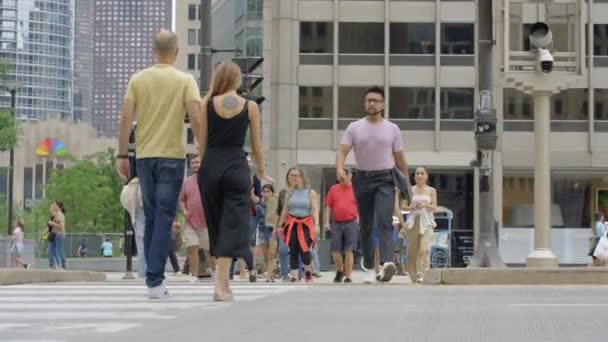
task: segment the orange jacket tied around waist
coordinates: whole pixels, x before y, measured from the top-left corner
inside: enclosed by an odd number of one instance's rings
[[[297,228],[297,234],[298,242],[302,251],[306,253],[310,250],[304,234],[304,228],[309,230],[310,237],[314,246],[315,236],[315,230],[314,223],[312,215],[303,218],[299,218],[289,215],[287,221],[283,227],[283,239],[286,245],[289,246],[290,241],[292,234],[292,229]]]

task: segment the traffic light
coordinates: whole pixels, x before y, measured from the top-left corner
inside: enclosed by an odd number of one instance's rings
[[[496,110],[492,108],[481,108],[476,111],[475,126],[475,138],[478,150],[495,150],[497,143],[497,121]]]
[[[265,96],[258,96],[253,94],[254,90],[263,82],[264,78],[260,75],[253,75],[254,71],[264,62],[264,58],[252,57],[236,57],[232,59],[240,68],[243,76],[241,87],[237,92],[240,95],[261,105],[265,100]]]

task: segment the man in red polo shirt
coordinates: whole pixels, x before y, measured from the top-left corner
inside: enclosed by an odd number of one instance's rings
[[[331,231],[331,249],[334,261],[337,267],[337,272],[333,282],[337,283],[352,283],[351,277],[353,268],[354,260],[353,250],[356,245],[358,237],[358,211],[353,189],[351,182],[352,176],[348,170],[345,170],[346,175],[340,183],[331,187],[326,197],[325,203],[326,205],[325,226],[326,230]],[[345,255],[345,263],[343,262],[342,251]],[[330,226],[330,218],[334,220]]]

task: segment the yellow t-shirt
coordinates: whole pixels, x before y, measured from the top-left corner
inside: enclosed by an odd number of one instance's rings
[[[171,65],[165,64],[157,64],[133,75],[129,83],[124,99],[134,101],[137,120],[136,137],[136,154],[138,159],[147,158],[162,158],[185,159],[184,136],[184,121],[186,110],[186,103],[194,101],[201,101],[199,90],[195,80],[192,76],[177,69]]]

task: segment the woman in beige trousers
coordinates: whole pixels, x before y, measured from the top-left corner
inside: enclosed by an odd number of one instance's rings
[[[416,185],[412,188],[413,194],[411,203],[405,209],[411,211],[406,224],[406,231],[403,235],[407,237],[407,269],[412,282],[422,283],[424,274],[430,267],[430,260],[429,251],[433,240],[435,224],[433,213],[437,210],[437,197],[436,190],[432,187],[427,185],[428,175],[428,170],[424,167],[418,167],[415,172]]]

